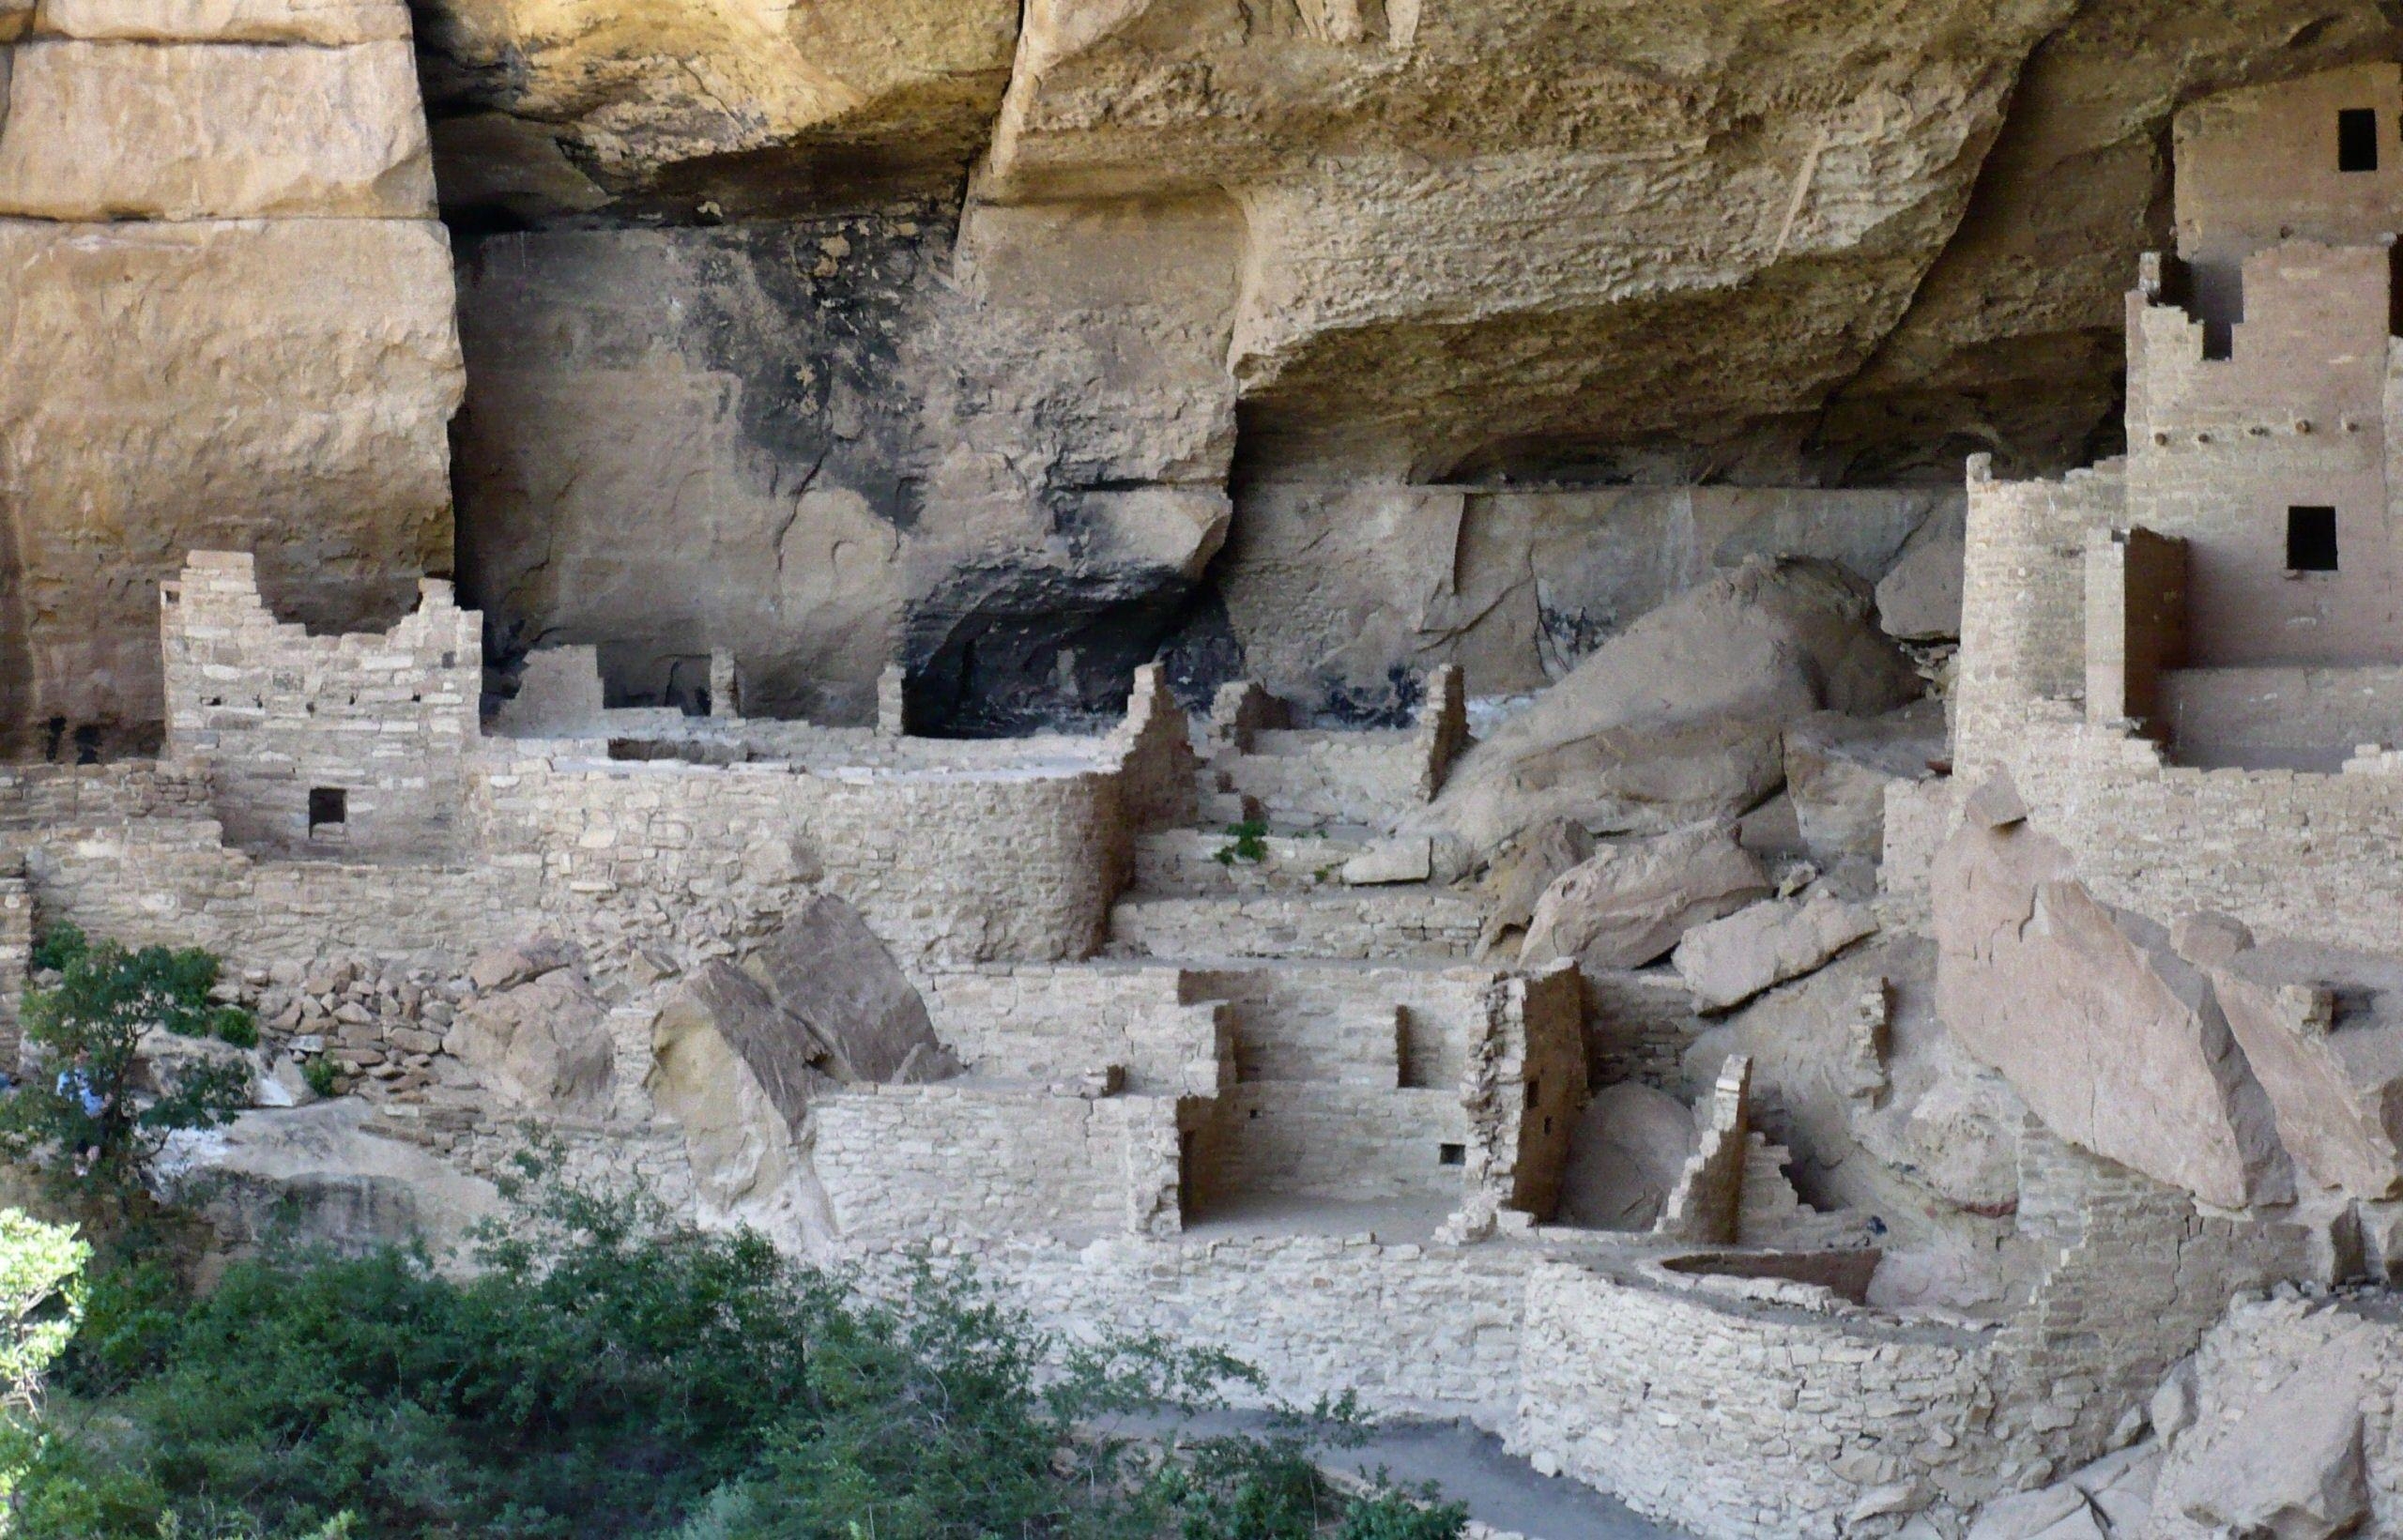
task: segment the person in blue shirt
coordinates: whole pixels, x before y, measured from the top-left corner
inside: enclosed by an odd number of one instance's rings
[[[79,1049],[70,1065],[57,1075],[56,1093],[76,1103],[87,1122],[82,1131],[74,1152],[76,1175],[87,1175],[101,1152],[101,1120],[113,1103],[113,1097],[101,1091],[93,1074],[89,1049]]]

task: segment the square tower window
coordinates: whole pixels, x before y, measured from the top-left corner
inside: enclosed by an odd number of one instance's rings
[[[2291,572],[2334,572],[2339,569],[2335,509],[2322,506],[2297,506],[2289,508],[2287,536],[2287,569]]]
[[[346,792],[341,788],[314,787],[308,793],[308,821],[313,831],[322,828],[341,828],[346,824]]]
[[[2379,170],[2378,115],[2374,108],[2341,109],[2337,114],[2338,168],[2341,173],[2371,173]]]

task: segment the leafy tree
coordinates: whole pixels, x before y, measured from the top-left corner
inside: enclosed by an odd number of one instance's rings
[[[249,1104],[249,1071],[241,1063],[197,1060],[150,1094],[137,1094],[133,1071],[142,1036],[154,1028],[187,1036],[256,1040],[256,1027],[245,1011],[218,1005],[208,998],[219,975],[219,961],[205,950],[147,947],[132,952],[114,942],[90,943],[71,926],[46,935],[37,951],[37,962],[63,974],[55,988],[28,992],[24,1009],[25,1035],[42,1070],[0,1105],[0,1149],[20,1158],[56,1154],[54,1167],[105,1187],[137,1186],[166,1137],[176,1130],[222,1125]]]
[[[71,1226],[47,1224],[15,1209],[0,1210],[0,1504],[8,1502],[42,1447],[39,1421],[46,1372],[65,1349],[80,1319],[84,1302],[84,1272],[92,1251]]]

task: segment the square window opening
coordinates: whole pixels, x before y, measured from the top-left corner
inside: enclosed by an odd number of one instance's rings
[[[2290,572],[2336,572],[2339,568],[2335,509],[2323,506],[2297,506],[2289,508],[2287,536],[2287,569]]]
[[[2375,173],[2380,167],[2377,112],[2369,108],[2341,109],[2337,115],[2338,168],[2341,173]]]
[[[1466,1151],[1463,1143],[1439,1143],[1438,1151],[1439,1165],[1446,1166],[1464,1166]]]
[[[346,825],[347,808],[346,791],[339,788],[314,787],[308,793],[308,821],[313,831],[324,828],[340,828]]]

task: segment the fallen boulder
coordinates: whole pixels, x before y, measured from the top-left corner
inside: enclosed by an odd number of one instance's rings
[[[1676,950],[1674,963],[1700,1012],[1727,1011],[1779,983],[1815,971],[1851,945],[1877,932],[1877,922],[1868,910],[1823,890],[1814,890],[1805,899],[1767,901],[1687,931]]]
[[[1494,862],[1487,883],[1492,900],[1479,942],[1481,950],[1490,950],[1526,929],[1543,894],[1563,874],[1594,856],[1596,844],[1588,831],[1569,819],[1555,818],[1543,821],[1522,834]]]
[[[695,971],[665,1002],[654,1023],[654,1058],[702,1030],[718,1038],[791,1130],[799,1130],[815,1095],[840,1078],[820,1067],[830,1057],[824,1044],[808,1026],[784,1010],[763,983],[724,960],[712,960]]]
[[[789,1249],[808,1248],[832,1232],[829,1210],[796,1136],[805,1119],[811,1091],[828,1079],[807,1062],[807,1038],[797,1032],[757,981],[722,960],[706,964],[671,994],[652,1022],[652,1061],[644,1088],[657,1108],[673,1119],[681,1132],[704,1222],[746,1225]]]
[[[1970,1530],[1968,1540],[2131,1540],[2144,1530],[2163,1458],[2157,1446],[2137,1445],[2110,1454],[2047,1487],[2003,1497],[1986,1505]]]
[[[1653,1227],[1694,1151],[1697,1136],[1692,1109],[1663,1092],[1631,1080],[1606,1087],[1591,1098],[1571,1135],[1558,1212],[1561,1222],[1601,1230],[1645,1231]]]
[[[349,1254],[421,1240],[438,1259],[462,1248],[474,1224],[503,1212],[498,1191],[489,1181],[470,1175],[402,1136],[405,1126],[390,1123],[363,1098],[339,1097],[304,1107],[248,1112],[219,1130],[177,1133],[161,1153],[157,1174],[166,1196],[195,1203],[227,1240],[254,1244],[271,1237]]]
[[[607,1027],[607,1008],[583,978],[571,968],[558,968],[499,992],[481,996],[462,1007],[443,1041],[444,1050],[467,1066],[485,1086],[520,1108],[595,1117],[608,1111],[615,1055]]]
[[[1535,906],[1520,958],[1528,967],[1569,957],[1590,969],[1639,968],[1671,952],[1690,927],[1720,918],[1770,892],[1769,883],[1757,860],[1738,844],[1730,826],[1712,823],[1653,838],[1609,845],[1556,879]]]
[[[1969,1540],[2109,1540],[2109,1533],[2084,1493],[2066,1481],[2058,1485],[2004,1498],[1987,1505],[1969,1532]]]
[[[581,956],[572,946],[555,936],[538,935],[480,954],[468,965],[467,979],[477,992],[487,994],[507,990],[579,961]]]
[[[2075,877],[2067,850],[2027,825],[2015,796],[1998,781],[1969,798],[1970,816],[1939,853],[1933,875],[1940,1014],[1963,1047],[2004,1075],[2037,1115],[2061,1137],[2226,1209],[2286,1201],[2295,1195],[2291,1165],[2277,1136],[2269,1103],[2251,1073],[2205,974],[2175,952],[2161,925],[2098,902]]]
[[[1420,824],[1488,853],[1545,818],[1568,818],[1590,829],[1649,832],[1742,813],[1773,792],[1784,775],[1781,737],[1786,724],[1824,709],[1876,716],[1917,697],[1921,684],[1895,645],[1876,633],[1864,583],[1822,561],[1754,559],[1715,576],[1635,622],[1464,755]]]
[[[2157,1492],[2158,1505],[2221,1532],[2291,1540],[2325,1540],[2354,1533],[2372,1513],[2363,1440],[2363,1400],[2380,1363],[2376,1331],[2365,1326],[2328,1343],[2264,1394],[2252,1394],[2229,1407],[2233,1424],[2207,1444],[2192,1440],[2180,1447]]]
[[[1958,516],[1939,522],[1934,519],[1914,536],[1897,561],[1877,585],[1875,594],[1879,623],[1887,634],[1902,640],[1925,643],[1958,638],[1962,617],[1966,544],[1964,523]]]
[[[817,1048],[810,1061],[823,1072],[846,1083],[903,1083],[943,1078],[957,1072],[957,1065],[936,1037],[922,998],[852,906],[832,894],[818,894],[789,918],[748,960],[745,969],[764,987],[776,1008],[808,1034]]]

